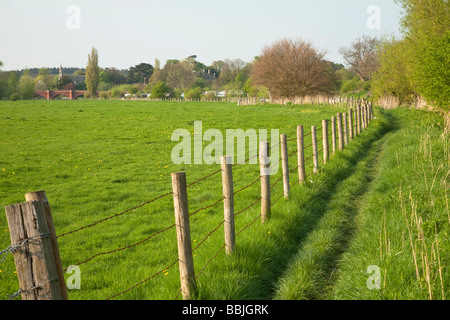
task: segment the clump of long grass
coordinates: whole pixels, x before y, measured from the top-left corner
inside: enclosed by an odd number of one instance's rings
[[[445,253],[440,245],[442,241],[439,236],[438,225],[442,220],[440,216],[426,217],[424,213],[432,212],[437,200],[441,197],[445,198],[446,215],[450,226],[450,216],[447,189],[447,180],[450,174],[448,162],[449,157],[448,142],[449,122],[447,118],[440,141],[434,144],[431,135],[427,132],[421,136],[418,152],[413,155],[413,166],[422,180],[420,181],[426,188],[419,200],[409,189],[409,195],[406,194],[400,185],[398,196],[403,221],[402,230],[402,249],[394,255],[400,254],[409,249],[415,272],[415,279],[421,292],[430,300],[437,299],[445,300],[445,285],[441,255]],[[392,256],[389,234],[386,230],[386,212],[382,216],[380,227],[380,258]],[[436,157],[433,148],[443,147],[443,157]],[[440,184],[444,187],[436,191],[436,186]],[[407,240],[403,241],[406,233]]]
[[[429,300],[440,299],[445,300],[444,284],[442,272],[442,267],[441,263],[439,241],[436,222],[434,225],[434,237],[426,237],[424,230],[424,222],[422,217],[417,214],[417,202],[414,201],[411,192],[409,193],[410,209],[410,213],[408,217],[408,207],[404,200],[404,196],[400,187],[399,193],[399,197],[401,205],[401,209],[409,240],[409,244],[412,252],[412,258],[414,263],[416,275],[416,280],[421,291],[426,291]],[[391,254],[389,251],[387,254]]]

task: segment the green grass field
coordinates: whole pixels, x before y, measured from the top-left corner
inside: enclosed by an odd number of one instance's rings
[[[210,262],[222,246],[224,239],[221,227],[202,243],[200,242],[224,220],[222,203],[191,216],[191,235],[193,248],[201,244],[194,254],[199,299],[373,299],[430,298],[439,299],[448,296],[448,235],[450,222],[447,198],[449,161],[448,135],[443,134],[443,119],[431,113],[402,109],[390,111],[377,110],[376,117],[368,129],[351,142],[346,150],[335,155],[316,175],[312,175],[312,160],[307,161],[308,184],[293,186],[291,198],[278,201],[273,207],[271,220],[262,225],[258,222],[237,235],[235,254],[227,257],[223,250]],[[171,159],[172,148],[178,143],[170,140],[173,130],[180,128],[193,132],[193,121],[203,121],[203,132],[209,129],[278,129],[290,139],[295,138],[297,124],[303,124],[307,134],[311,125],[321,126],[321,121],[346,110],[331,107],[266,105],[238,107],[230,103],[115,101],[19,101],[0,103],[0,193],[1,207],[24,201],[24,193],[45,189],[51,205],[57,234],[61,235],[121,212],[171,191],[171,172],[186,171],[188,184],[220,169],[219,165],[174,165]],[[129,247],[174,224],[172,196],[169,196],[91,227],[58,238],[63,267],[79,264],[81,272],[81,290],[69,290],[69,299],[181,299],[178,265],[169,266],[177,259],[176,236],[174,227],[133,247],[109,254],[95,255]],[[217,174],[188,188],[190,212],[212,205],[222,198],[221,174]],[[10,254],[0,266],[0,299],[6,299],[19,288],[13,258]],[[234,167],[234,188],[239,191],[259,177],[259,166],[247,164]],[[260,188],[257,183],[235,195],[235,213],[259,200]],[[258,217],[261,208],[257,204],[236,217],[236,231],[242,230]],[[382,271],[382,289],[368,290],[366,268],[376,264]],[[11,245],[6,218],[3,213],[0,217],[0,251]],[[407,213],[415,255],[412,252],[401,205]],[[278,183],[271,192],[274,201],[282,192],[282,183]],[[296,151],[296,141],[289,141],[288,154]],[[296,156],[290,158],[290,168],[296,168]],[[290,175],[291,183],[298,178],[295,169]],[[418,277],[414,266],[413,255],[418,263]],[[411,215],[411,203],[416,209],[416,215]],[[399,191],[401,186],[404,200],[400,202]]]

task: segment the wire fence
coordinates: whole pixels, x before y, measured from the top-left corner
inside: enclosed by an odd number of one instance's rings
[[[134,243],[111,250],[98,252],[73,265],[79,266],[88,263],[99,257],[116,254],[144,244],[153,239],[176,227],[175,222]],[[150,200],[115,214],[69,231],[56,236],[59,239],[99,225],[100,224],[131,212],[174,194],[170,191],[155,197]],[[144,279],[139,281],[119,292],[107,298],[107,300],[113,299],[123,295],[143,284],[148,282],[158,276],[165,273],[179,262],[178,258],[168,263],[166,267],[161,269]],[[326,141],[322,135],[319,140],[324,140],[323,147],[315,153],[305,157],[304,162],[309,161],[320,154],[324,152],[324,147],[336,146],[337,133],[327,129],[328,132]],[[32,238],[28,238],[14,244],[0,252],[0,263],[4,261],[9,253],[13,253],[20,248],[26,245]],[[191,251],[194,252],[204,245],[209,238],[219,230],[226,223],[224,218],[214,228],[206,232],[206,234]],[[197,209],[189,213],[189,218],[203,211],[215,208],[224,201],[225,197],[221,196],[212,203]],[[196,276],[197,278],[201,276],[212,262],[216,259],[226,246],[225,242],[218,250],[202,267]],[[221,173],[223,170],[219,169],[186,185],[186,189],[199,184]],[[254,179],[252,179],[250,183],[233,192],[234,196],[255,186],[262,178],[261,173]],[[234,213],[234,218],[256,206],[262,201],[262,197],[260,196],[255,200],[238,211]],[[256,223],[261,218],[261,214],[259,214],[236,233],[236,237]],[[271,207],[278,203],[285,194],[282,189],[270,204]],[[351,137],[356,136],[358,125],[360,125],[355,114],[355,123],[351,126],[352,132]],[[270,186],[270,190],[275,190],[275,188],[283,178],[283,172],[273,182]],[[259,152],[256,156],[246,158],[245,162],[240,162],[232,165],[233,168],[246,163],[259,156]],[[318,140],[316,133],[312,138],[317,141],[304,147],[303,152],[309,151],[315,144]],[[299,153],[297,143],[291,153],[287,154],[288,159]],[[291,187],[301,184],[299,179],[295,179],[287,185]],[[293,168],[286,168],[289,173],[295,172],[300,168],[297,163]],[[281,161],[280,156],[270,168],[278,166]],[[298,137],[286,139],[287,142],[298,141]],[[310,132],[302,136],[304,138],[311,136],[314,133]],[[328,120],[328,126],[334,128],[335,124]],[[280,146],[280,142],[270,147],[272,149]],[[175,298],[176,300],[181,292],[181,287]],[[315,129],[321,133],[322,127]],[[353,119],[351,113],[349,118]]]

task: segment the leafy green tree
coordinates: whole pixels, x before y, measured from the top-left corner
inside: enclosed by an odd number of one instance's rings
[[[86,83],[85,81],[79,81],[81,82],[77,82],[76,86],[73,88],[76,90],[87,90]]]
[[[166,59],[166,64],[164,65],[175,64],[176,64],[180,62],[178,59],[168,59],[167,61]]]
[[[8,87],[7,80],[0,76],[0,99],[4,98],[2,97],[7,97]]]
[[[8,87],[9,95],[18,91],[19,78],[16,72],[15,71],[11,71],[7,81]]]
[[[7,82],[5,78],[3,77],[3,73],[4,72],[0,71],[0,99],[1,99],[6,95],[7,91]],[[2,63],[4,62],[0,61],[0,68],[2,68],[4,64]]]
[[[121,71],[114,68],[106,68],[105,70],[107,74],[107,77],[111,83],[115,85],[119,85],[127,83],[127,80],[125,74]]]
[[[111,98],[121,98],[123,96],[123,92],[120,87],[116,86],[117,87],[112,88],[111,93]]]
[[[400,40],[393,39],[389,40],[383,40],[379,52],[380,68],[375,74],[372,83],[372,92],[376,99],[388,96],[396,97],[399,101],[400,104],[411,104],[418,96],[414,84],[411,80],[411,70],[413,63],[411,56],[411,48],[405,40]]]
[[[29,71],[30,70],[25,70],[21,78],[20,77],[19,88],[20,95],[23,99],[27,100],[31,100],[33,98],[34,88],[34,83]]]
[[[142,63],[133,67],[130,67],[128,75],[128,83],[132,84],[137,83],[141,83],[148,82],[149,78],[152,76],[154,69],[152,65],[146,63]]]
[[[404,36],[405,46],[408,50],[411,60],[411,64],[408,70],[409,78],[414,84],[417,93],[421,95],[430,103],[442,108],[450,109],[450,67],[450,7],[447,0],[395,0],[404,8],[404,14],[401,21],[402,31]]]
[[[105,70],[102,70],[99,75],[99,78],[100,82],[109,83],[111,83],[111,81],[109,77],[109,73]]]
[[[87,96],[92,97],[94,97],[96,94],[100,79],[99,78],[98,54],[97,50],[93,47],[91,51],[91,54],[88,55],[88,62],[86,68],[86,81],[85,79],[87,90]]]
[[[189,100],[193,100],[200,99],[202,95],[202,91],[201,88],[197,87],[189,90],[185,93],[185,99]]]
[[[152,87],[151,92],[151,98],[155,99],[159,99],[166,98],[166,97],[169,93],[170,95],[171,89],[166,83],[162,81],[159,81]]]
[[[252,78],[249,78],[244,85],[242,91],[243,89],[244,94],[250,97],[263,98],[269,98],[269,92],[267,88],[263,86],[255,85]]]

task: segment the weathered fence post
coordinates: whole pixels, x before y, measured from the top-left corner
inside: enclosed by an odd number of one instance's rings
[[[260,162],[261,186],[261,222],[263,223],[270,219],[271,210],[270,199],[271,201],[270,184],[270,167],[269,162],[270,164],[269,153],[269,143],[262,141],[260,143],[260,152],[259,156]]]
[[[234,209],[234,199],[232,167],[232,156],[223,156],[221,165],[222,173],[223,190],[224,204],[224,221],[225,243],[226,254],[230,255],[233,251],[235,246],[235,232]]]
[[[188,202],[186,186],[186,177],[185,172],[177,172],[171,174],[172,180],[173,197],[175,216],[175,221],[177,234],[180,277],[182,295],[184,300],[189,300],[193,298],[195,293],[196,287],[195,276],[192,252],[190,230],[189,217]]]
[[[14,258],[17,274],[19,281],[21,296],[23,300],[62,300],[61,286],[59,282],[58,271],[55,261],[50,238],[51,234],[46,221],[44,203],[41,201],[29,201],[24,203],[12,205],[5,208],[9,228],[12,247],[15,249]]]
[[[281,147],[281,158],[282,166],[283,184],[284,198],[289,198],[290,193],[289,174],[288,155],[287,142],[287,138],[286,134],[282,134],[280,135]]]
[[[366,128],[369,125],[370,121],[369,109],[369,105],[367,102],[365,106],[366,112],[365,111],[366,119]]]
[[[64,300],[68,300],[67,289],[64,278],[64,274],[62,266],[56,234],[54,226],[53,218],[50,205],[48,199],[44,190],[41,191],[33,192],[25,194],[25,201],[43,201],[44,211],[45,215],[48,229],[50,233],[50,242],[51,244],[58,276],[58,282],[60,286],[62,299]]]
[[[350,140],[353,140],[354,138],[354,129],[353,125],[354,127],[353,120],[353,110],[351,107],[349,110],[349,126],[350,132],[349,130],[350,134]]]
[[[324,163],[328,163],[327,162],[329,158],[329,152],[328,133],[328,120],[322,120],[322,133],[323,149],[323,153]]]
[[[305,165],[304,144],[304,130],[303,125],[299,125],[298,127],[297,125],[297,139],[298,159],[298,168],[299,182],[302,183],[306,181],[306,170]]]
[[[313,155],[313,162],[314,166],[313,171],[315,173],[317,173],[319,168],[318,157],[317,139],[316,132],[316,126],[312,126],[311,129],[312,137]]]
[[[361,119],[362,119],[361,114],[361,106],[362,105],[358,104],[357,109],[357,131],[358,135],[360,134],[362,130],[362,126]]]
[[[343,122],[344,138],[344,145],[347,146],[348,144],[348,118],[347,113],[343,113]]]
[[[343,114],[339,113],[337,115],[338,136],[339,144],[339,149],[341,152],[344,148],[343,128],[342,118],[342,115]]]
[[[332,127],[332,149],[334,155],[335,153],[337,148],[336,141],[336,117],[332,117],[331,119]]]
[[[365,107],[363,104],[361,107],[361,120],[362,120],[361,122],[362,126],[361,131],[363,131],[366,127],[366,116]]]

